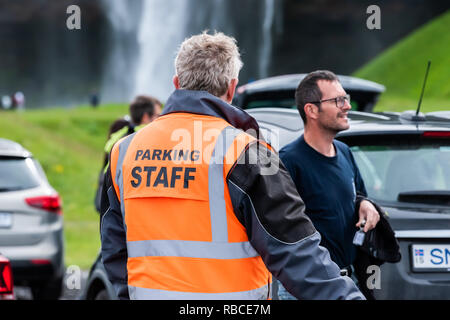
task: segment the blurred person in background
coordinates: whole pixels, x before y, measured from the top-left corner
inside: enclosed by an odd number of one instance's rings
[[[100,197],[101,197],[104,175],[106,169],[109,161],[109,154],[114,144],[122,138],[139,130],[158,117],[162,109],[162,103],[157,99],[153,97],[144,95],[141,95],[136,97],[129,107],[129,115],[125,115],[124,117],[118,119],[112,123],[109,129],[108,138],[104,148],[104,159],[102,169],[99,175],[98,184],[94,202],[97,211],[100,212]]]
[[[92,92],[89,98],[90,104],[93,108],[95,108],[99,105],[100,101],[100,99],[99,94],[95,91],[96,92]]]
[[[12,100],[10,96],[8,95],[4,95],[1,100],[2,108],[6,110],[10,109],[12,106]]]
[[[13,104],[13,108],[14,108],[20,111],[25,109],[25,97],[23,93],[24,92],[19,91],[15,93],[14,94],[12,100]]]

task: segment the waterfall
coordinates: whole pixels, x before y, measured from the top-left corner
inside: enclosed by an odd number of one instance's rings
[[[102,79],[102,85],[101,94],[103,102],[120,101],[118,102],[129,101],[132,97],[132,91],[135,85],[133,76],[137,67],[136,62],[136,53],[139,49],[137,38],[137,32],[142,10],[142,0],[129,1],[119,0],[103,0],[102,3],[105,9],[110,25],[111,31],[108,35],[109,44],[110,46],[108,50],[109,55],[105,60],[105,70]]]
[[[265,6],[263,23],[262,28],[263,32],[263,40],[261,43],[259,68],[259,72],[260,78],[267,77],[271,55],[272,47],[272,28],[274,20],[275,4],[275,0],[265,0]]]
[[[249,79],[256,79],[268,76],[271,62],[272,48],[272,30],[279,14],[275,12],[280,9],[281,0],[245,0],[141,0],[126,1],[122,0],[104,0],[104,5],[112,28],[111,49],[104,77],[102,95],[106,96],[105,100],[120,101],[129,101],[138,94],[150,94],[164,102],[173,90],[172,78],[174,74],[174,60],[177,48],[185,38],[207,29],[212,32],[216,30],[235,37],[241,50],[244,67],[240,75],[240,84],[245,83]]]
[[[186,36],[186,26],[189,9],[189,0],[154,0],[150,1],[145,1],[137,35],[139,47],[137,59],[137,68],[135,74],[135,86],[132,93],[133,95],[144,94],[150,94],[164,100],[173,90],[172,78],[174,74],[174,61],[177,48]]]

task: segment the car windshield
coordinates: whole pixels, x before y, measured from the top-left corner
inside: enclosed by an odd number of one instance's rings
[[[39,174],[35,165],[32,159],[28,158],[18,158],[0,157],[0,192],[5,192],[33,188],[39,186]]]
[[[259,99],[257,100],[253,100],[248,102],[246,109],[260,108],[275,107],[285,108],[292,109],[296,109],[295,99]]]
[[[366,188],[369,196],[375,200],[387,202],[396,202],[402,199],[402,195],[409,193],[425,196],[441,196],[446,197],[445,201],[437,204],[449,205],[448,198],[450,194],[450,141],[435,143],[422,143],[418,144],[404,143],[406,144],[392,142],[387,145],[374,145],[352,146],[351,148],[365,183]]]

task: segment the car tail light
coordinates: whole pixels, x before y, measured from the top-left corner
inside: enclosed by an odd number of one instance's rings
[[[450,138],[450,132],[448,131],[427,131],[423,133],[424,138],[425,137],[436,138]]]
[[[13,277],[10,262],[5,258],[0,256],[0,299],[4,298],[8,298],[8,296],[12,297],[13,293]]]
[[[51,261],[46,259],[35,259],[31,260],[31,263],[35,265],[47,265],[51,264]]]
[[[37,208],[42,209],[53,212],[54,213],[60,215],[62,214],[61,201],[59,195],[53,195],[51,196],[42,196],[27,198],[25,200],[28,205]]]

